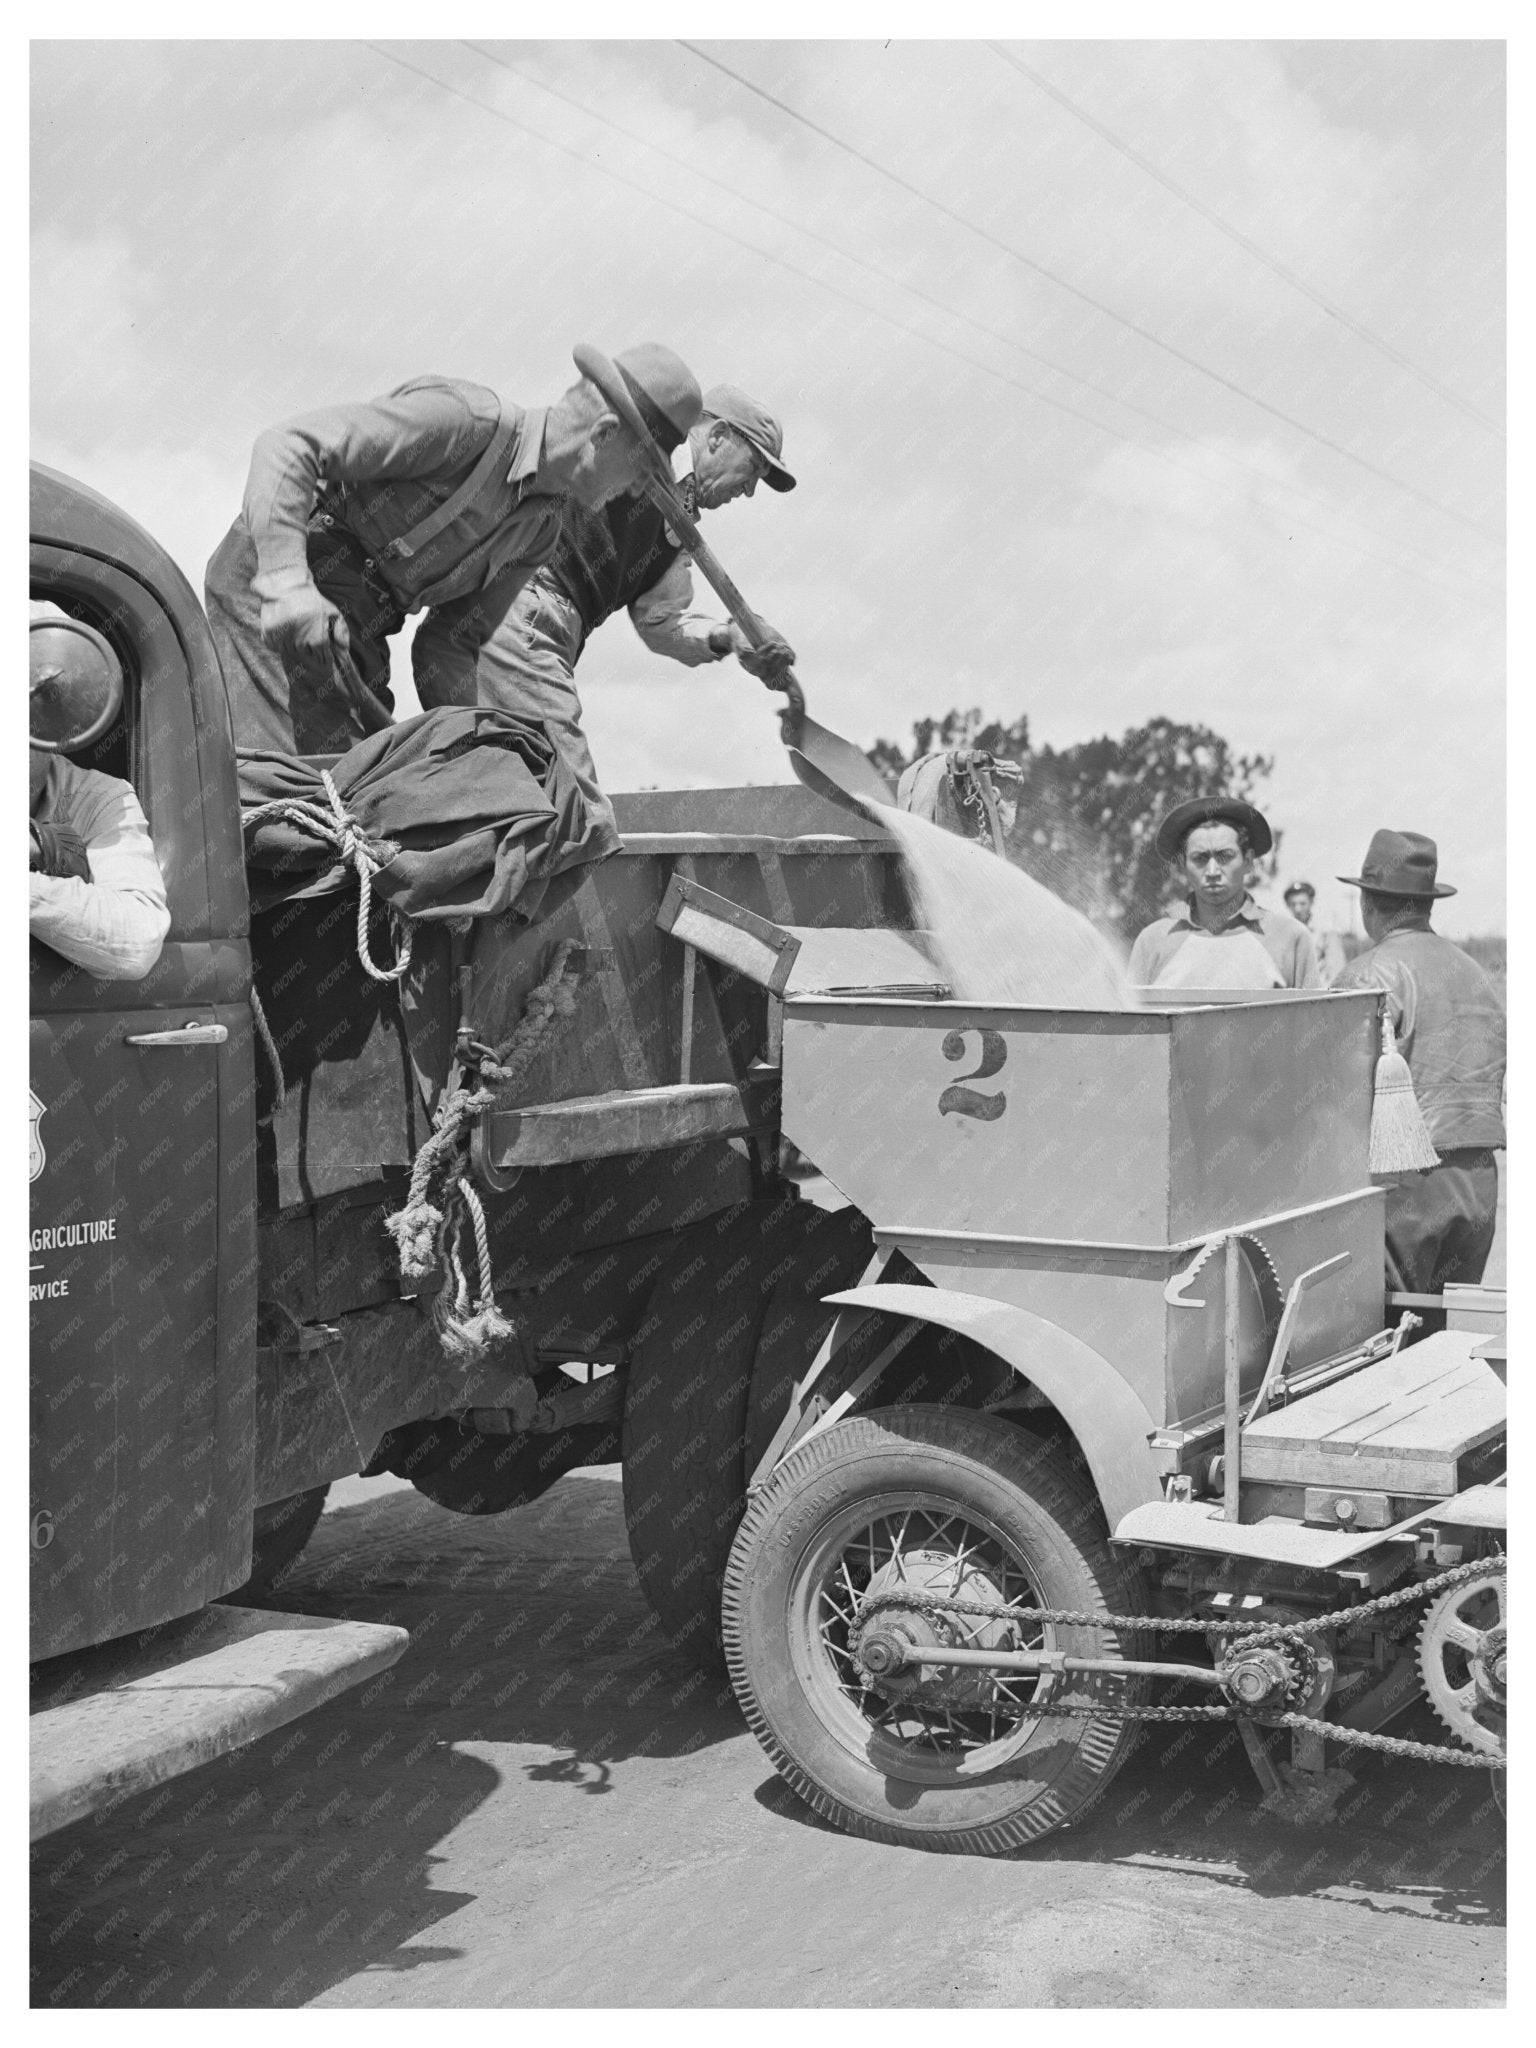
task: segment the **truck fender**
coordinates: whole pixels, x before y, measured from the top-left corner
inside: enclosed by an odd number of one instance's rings
[[[871,1309],[947,1328],[984,1346],[1037,1388],[1057,1409],[1081,1445],[1111,1530],[1133,1509],[1163,1497],[1148,1438],[1157,1425],[1123,1378],[1103,1356],[1070,1331],[1027,1309],[951,1290],[908,1284],[876,1284],[826,1296],[829,1305]]]

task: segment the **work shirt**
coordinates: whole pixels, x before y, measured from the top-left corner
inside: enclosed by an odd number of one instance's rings
[[[1309,931],[1287,913],[1262,907],[1247,893],[1232,920],[1218,932],[1207,931],[1195,920],[1193,896],[1185,911],[1153,921],[1136,938],[1127,974],[1132,986],[1216,989],[1265,988],[1317,989],[1322,983]]]
[[[495,613],[474,644],[486,638],[530,573],[550,557],[558,539],[567,498],[538,488],[547,414],[502,402],[487,386],[429,376],[409,382],[377,399],[313,412],[262,433],[255,444],[242,512],[258,558],[251,588],[266,600],[310,582],[306,533],[317,501],[368,550],[375,575],[408,613],[430,606],[462,638],[460,614]],[[391,557],[388,546],[429,516],[469,479],[504,419],[514,425],[505,474],[491,478],[447,527],[410,557]]]
[[[709,645],[709,635],[723,626],[724,621],[692,609],[694,596],[690,559],[680,554],[656,584],[628,606],[630,618],[643,643],[653,652],[690,666],[722,660],[722,651]]]
[[[72,828],[85,843],[91,880],[30,873],[30,934],[99,979],[141,980],[155,964],[170,924],[165,887],[142,808],[128,782],[80,766],[55,754],[30,815]]]
[[[1323,984],[1330,987],[1336,984],[1348,963],[1341,934],[1331,929],[1308,928],[1312,936]]]
[[[573,606],[581,621],[582,642],[618,609],[627,609],[635,629],[650,650],[690,666],[722,659],[707,636],[723,622],[694,611],[691,570],[677,537],[666,527],[663,514],[641,492],[615,499],[596,513],[573,507],[567,515],[555,552],[538,576]],[[679,480],[679,492],[690,513],[696,508],[696,489],[691,473]]]
[[[1352,961],[1336,986],[1342,989],[1376,987],[1385,990],[1398,1049],[1406,1060],[1432,1142],[1439,1153],[1468,1149],[1500,1149],[1506,1143],[1502,1104],[1506,1059],[1506,1018],[1499,996],[1483,970],[1460,947],[1431,930],[1427,922],[1391,930],[1378,944]]]

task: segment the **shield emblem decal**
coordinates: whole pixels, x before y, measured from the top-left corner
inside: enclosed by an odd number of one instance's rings
[[[29,1087],[29,1181],[35,1182],[46,1164],[46,1154],[40,1133],[40,1121],[47,1107]]]

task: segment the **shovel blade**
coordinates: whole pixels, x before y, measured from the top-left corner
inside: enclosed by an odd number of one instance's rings
[[[863,815],[871,807],[895,808],[895,800],[888,785],[863,751],[809,717],[801,717],[787,743],[788,758],[798,779],[821,795]]]

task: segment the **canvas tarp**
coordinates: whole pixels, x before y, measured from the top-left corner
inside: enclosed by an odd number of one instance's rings
[[[353,864],[340,858],[334,837],[299,816],[274,814],[270,806],[303,804],[330,818],[333,811],[322,773],[328,770],[347,817],[383,861],[373,879],[374,894],[406,916],[424,920],[536,913],[543,887],[553,875],[594,856],[592,816],[568,768],[537,722],[487,707],[447,707],[395,724],[335,758],[248,752],[239,757],[240,792],[253,905],[260,907],[301,894],[329,893],[356,882]]]
[[[471,944],[463,920],[532,919],[553,876],[596,857],[586,803],[538,724],[489,708],[448,708],[399,723],[336,757],[240,756],[240,785],[251,896],[254,981],[282,1065],[286,1099],[279,1105],[269,1057],[259,1052],[264,1204],[289,1207],[375,1180],[384,1167],[407,1165],[430,1128],[429,1116],[448,1077],[457,1020],[456,977]],[[371,878],[370,957],[382,967],[396,955],[400,937],[389,930],[390,910],[412,920],[412,961],[401,981],[369,977],[357,959],[357,871],[341,856],[332,832],[293,814],[250,815],[261,806],[299,803],[328,818],[332,810],[321,772],[328,769],[342,806],[380,864]]]

